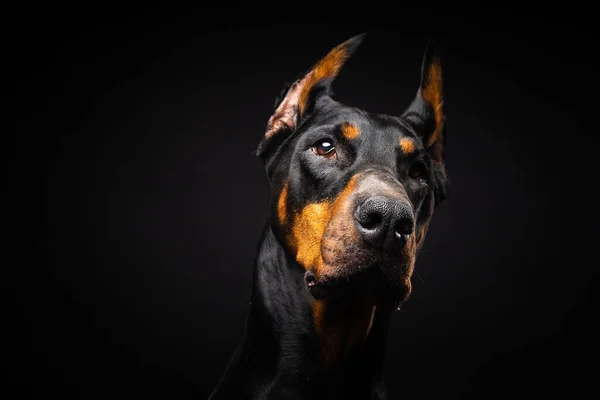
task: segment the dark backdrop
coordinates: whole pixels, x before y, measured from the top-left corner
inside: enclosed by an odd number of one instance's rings
[[[357,33],[368,32],[366,40],[341,73],[334,87],[339,101],[377,112],[400,113],[414,96],[420,76],[420,62],[428,36],[415,36],[409,22],[398,32],[375,26],[228,26],[208,31],[201,19],[144,14],[96,19],[91,11],[76,22],[66,15],[24,21],[7,41],[11,71],[10,113],[19,120],[14,130],[15,148],[5,149],[10,206],[7,211],[20,262],[7,261],[7,279],[11,338],[8,376],[23,398],[53,394],[65,398],[127,397],[206,398],[225,367],[242,334],[250,296],[253,258],[267,213],[268,183],[255,151],[282,85],[310,66],[335,45]],[[438,208],[416,268],[413,295],[392,321],[386,372],[392,398],[485,398],[522,392],[577,393],[595,376],[595,367],[586,363],[595,356],[598,281],[594,279],[597,262],[582,257],[594,239],[585,226],[596,219],[593,173],[598,142],[592,134],[597,125],[592,39],[584,33],[559,34],[551,28],[516,30],[508,21],[504,33],[467,33],[442,38],[448,134],[447,167],[453,182],[453,195]]]

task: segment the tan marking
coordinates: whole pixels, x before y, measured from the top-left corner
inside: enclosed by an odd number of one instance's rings
[[[348,211],[352,202],[347,200],[355,191],[358,175],[351,178],[342,192],[335,198],[316,203],[309,204],[295,214],[288,241],[296,253],[296,261],[307,270],[312,269],[318,280],[322,275],[334,274],[339,266],[329,264],[336,261],[336,251],[343,251],[346,247],[343,241],[351,237],[349,222],[352,216]],[[334,362],[344,350],[352,347],[365,336],[369,326],[374,303],[374,299],[366,299],[362,302],[357,299],[350,312],[346,309],[349,305],[335,306],[334,310],[326,300],[313,300],[313,321],[319,337],[323,362],[328,363]],[[327,247],[328,263],[324,260],[322,252],[323,246]],[[324,236],[326,231],[331,232],[331,238],[325,240]]]
[[[320,81],[337,76],[341,68],[347,60],[349,56],[348,51],[348,47],[352,39],[351,39],[333,48],[323,59],[321,59],[303,79],[301,83],[302,88],[299,97],[298,107],[301,115],[304,113],[309,95],[312,88]]]
[[[352,253],[346,254],[346,250],[351,246],[356,246],[358,233],[353,229],[352,208],[352,196],[356,193],[359,176],[354,175],[337,197],[307,205],[288,217],[289,231],[287,239],[292,251],[296,254],[296,260],[306,270],[312,270],[318,280],[323,277],[343,277],[347,273],[352,273],[351,262]],[[332,302],[327,299],[313,300],[312,318],[318,340],[322,362],[326,365],[332,365],[340,361],[340,359],[365,341],[371,331],[376,311],[376,298],[366,293],[357,292],[350,301]],[[410,293],[410,278],[414,267],[416,244],[416,234],[412,234],[403,252],[398,279],[402,279],[408,288],[407,297]]]
[[[353,202],[347,200],[356,190],[357,176],[354,176],[337,198],[331,207],[331,216],[337,218],[332,218],[329,224],[324,238],[321,244],[321,259],[323,263],[317,267],[315,273],[318,278],[324,275],[338,275],[346,266],[342,264],[344,260],[348,260],[344,253],[347,248],[354,245],[359,240],[358,233],[354,227],[354,217],[352,213],[352,208]]]
[[[313,303],[313,321],[318,334],[321,351],[321,356],[322,362],[326,365],[331,365],[339,361],[340,357],[346,354],[367,338],[372,326],[375,312],[375,300],[370,296],[363,295],[352,304],[346,304],[332,303],[325,300],[315,300]]]
[[[427,143],[427,147],[431,146],[436,141],[443,122],[443,93],[442,70],[439,58],[434,57],[428,70],[425,87],[422,91],[422,95],[424,100],[431,105],[434,111],[435,123],[435,128]]]
[[[400,146],[404,154],[411,154],[415,149],[415,144],[413,140],[407,137],[402,137],[400,140]]]
[[[308,204],[295,219],[291,233],[292,237],[291,244],[296,250],[296,260],[307,270],[318,265],[322,260],[320,252],[320,244],[328,222],[330,218],[330,212],[331,204],[327,202]]]
[[[341,132],[344,137],[349,140],[353,140],[354,139],[360,135],[360,131],[358,127],[355,125],[351,123],[343,123],[341,127]]]
[[[321,252],[321,243],[326,229],[331,219],[345,202],[346,199],[354,190],[356,183],[357,176],[353,176],[344,189],[333,202],[327,200],[322,202],[309,204],[302,209],[295,217],[291,232],[290,243],[295,250],[297,262],[307,270],[313,269],[318,280],[325,265]]]
[[[281,226],[285,225],[285,223],[287,219],[287,201],[288,183],[286,182],[280,194],[278,202],[278,219]]]
[[[362,342],[366,339],[374,315],[375,305],[375,299],[370,296],[363,296],[359,301],[358,305],[352,308],[352,316],[348,317],[346,330],[347,334],[346,341],[344,348],[344,352],[350,352],[358,343]]]
[[[409,278],[412,273],[414,267],[416,255],[416,249],[417,243],[416,239],[416,235],[414,232],[410,236],[403,250],[403,257],[404,263],[403,267],[404,271]]]
[[[420,245],[424,238],[426,234],[428,226],[428,222],[427,221],[423,223],[423,225],[420,230],[418,235],[417,244],[420,248]]]
[[[416,233],[410,234],[410,236],[408,241],[403,250],[402,264],[400,265],[404,281],[402,282],[405,286],[404,294],[403,298],[399,299],[402,302],[406,300],[410,295],[412,291],[412,285],[411,280],[414,270],[417,252],[417,248]]]

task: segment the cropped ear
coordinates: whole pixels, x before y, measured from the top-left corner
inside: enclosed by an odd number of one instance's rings
[[[421,138],[423,144],[433,159],[434,191],[434,197],[436,206],[450,194],[451,184],[446,171],[445,160],[446,126],[446,120],[444,110],[444,102],[442,69],[436,43],[430,39],[423,57],[420,86],[414,99],[401,116],[409,122]]]
[[[343,66],[363,40],[365,33],[353,37],[332,49],[329,53],[311,68],[304,76],[297,80],[288,88],[284,92],[267,124],[265,134],[258,147],[257,156],[263,158],[275,148],[287,137],[298,128],[302,120],[306,118],[311,114],[318,99],[322,96],[330,96],[332,83]]]
[[[402,117],[410,123],[421,138],[423,143],[435,161],[444,163],[445,123],[442,69],[438,53],[434,41],[430,39],[423,58],[421,74],[421,81],[420,86],[414,99],[410,106],[403,112]]]

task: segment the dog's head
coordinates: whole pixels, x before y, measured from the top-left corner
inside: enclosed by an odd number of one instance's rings
[[[399,301],[406,299],[411,291],[411,278],[416,257],[423,243],[434,208],[447,196],[449,184],[444,163],[445,119],[443,108],[442,75],[440,62],[431,43],[427,47],[422,66],[420,86],[412,103],[397,115],[372,114],[337,102],[332,98],[331,85],[341,68],[363,39],[364,35],[359,35],[335,47],[309,71],[285,90],[270,119],[256,154],[264,161],[271,184],[271,224],[276,236],[291,257],[306,270],[307,283],[315,297],[327,295],[356,281],[364,281],[366,276],[379,276],[378,282],[387,285]]]

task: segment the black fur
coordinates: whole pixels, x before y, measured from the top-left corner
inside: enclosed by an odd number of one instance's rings
[[[271,217],[265,226],[254,265],[254,275],[251,308],[247,321],[244,339],[236,351],[224,375],[212,394],[210,399],[386,399],[382,375],[388,328],[392,312],[399,302],[390,277],[370,270],[358,272],[347,279],[337,302],[353,302],[352,289],[371,284],[376,289],[378,303],[371,330],[365,341],[333,366],[324,366],[320,361],[316,334],[312,319],[312,295],[306,284],[305,270],[296,260],[286,241],[287,230],[277,221],[278,199],[284,184],[288,182],[288,209],[297,210],[308,204],[333,198],[341,192],[352,177],[368,169],[379,170],[383,179],[391,179],[403,187],[416,219],[416,231],[429,221],[434,207],[448,196],[449,184],[443,159],[435,160],[424,144],[431,130],[432,113],[418,96],[413,104],[397,116],[371,114],[335,101],[329,89],[331,82],[324,82],[310,97],[310,104],[295,130],[282,130],[269,139],[261,142],[258,154],[265,165],[271,184]],[[316,156],[311,150],[312,145],[323,137],[334,142],[337,154],[335,162]],[[361,134],[356,140],[349,141],[341,134],[340,125],[347,122],[360,126]],[[405,155],[398,146],[402,136],[414,139],[415,151]],[[417,180],[410,177],[408,171],[416,166],[422,170],[422,178]],[[348,254],[355,258],[365,257],[358,250],[348,248]],[[424,69],[432,56],[429,47],[424,58]],[[387,262],[383,254],[377,262]],[[445,128],[441,140],[445,141]]]

